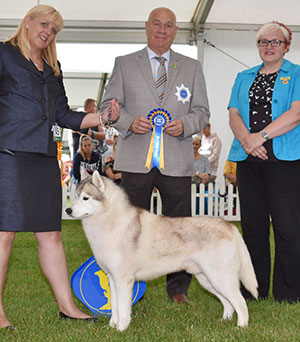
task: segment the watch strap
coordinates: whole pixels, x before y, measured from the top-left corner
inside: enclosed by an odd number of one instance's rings
[[[268,134],[264,131],[262,129],[261,134],[261,135],[266,141],[269,140]]]

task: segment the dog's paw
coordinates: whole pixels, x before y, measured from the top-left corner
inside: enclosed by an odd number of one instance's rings
[[[114,321],[112,317],[109,322],[110,327],[115,328],[117,327],[117,322]]]
[[[238,315],[237,326],[240,327],[247,327],[248,325],[248,314],[243,315],[241,314]]]
[[[130,320],[124,320],[122,321],[117,324],[117,330],[121,332],[121,331],[125,331],[128,327],[130,323]]]
[[[224,310],[223,316],[222,319],[225,320],[232,320],[234,311],[232,310]]]
[[[244,321],[242,321],[238,320],[237,327],[239,327],[243,328],[248,326],[248,320]]]

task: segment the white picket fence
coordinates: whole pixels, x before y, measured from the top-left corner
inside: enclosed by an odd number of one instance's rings
[[[192,210],[192,216],[201,216],[205,215],[219,217],[223,218],[230,221],[240,221],[240,208],[238,196],[238,193],[233,190],[233,185],[229,185],[226,193],[225,185],[215,184],[210,183],[206,191],[204,184],[201,184],[198,192],[194,183],[192,186],[191,192]],[[63,188],[63,202],[62,219],[71,219],[65,212],[65,210],[70,203],[74,200],[76,195],[75,186],[73,185],[70,192],[65,185]],[[159,215],[162,213],[162,202],[158,191],[152,193],[150,211]]]

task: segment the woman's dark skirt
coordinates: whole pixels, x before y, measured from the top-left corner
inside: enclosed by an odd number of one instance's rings
[[[61,231],[61,220],[62,200],[60,174],[57,158],[35,153],[15,152],[14,156],[7,153],[0,152],[0,231],[36,232]]]

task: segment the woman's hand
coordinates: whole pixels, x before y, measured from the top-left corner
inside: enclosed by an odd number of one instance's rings
[[[202,179],[202,183],[206,184],[207,183],[209,182],[209,175],[206,173],[200,173],[199,175],[201,178]]]
[[[120,115],[120,107],[118,102],[114,99],[112,99],[111,102],[111,118],[113,122],[117,121]]]
[[[115,99],[112,99],[110,102],[110,106],[105,109],[102,115],[102,120],[105,125],[109,125],[109,112],[112,122],[113,122],[117,121],[120,115],[120,107],[118,103]]]
[[[200,181],[205,184],[209,182],[209,174],[205,173],[196,172],[194,176],[198,177],[202,180]]]
[[[241,145],[247,154],[251,154],[254,150],[263,145],[263,144],[266,140],[262,137],[260,132],[256,133],[250,133],[244,136],[241,140]]]
[[[268,159],[267,152],[266,148],[263,146],[261,146],[257,148],[251,152],[251,155],[255,157],[257,157],[263,160],[267,160]]]
[[[267,152],[266,148],[262,145],[266,140],[262,137],[260,132],[257,133],[250,133],[245,136],[241,139],[241,145],[246,153],[246,154],[254,156],[264,160],[268,159]]]

